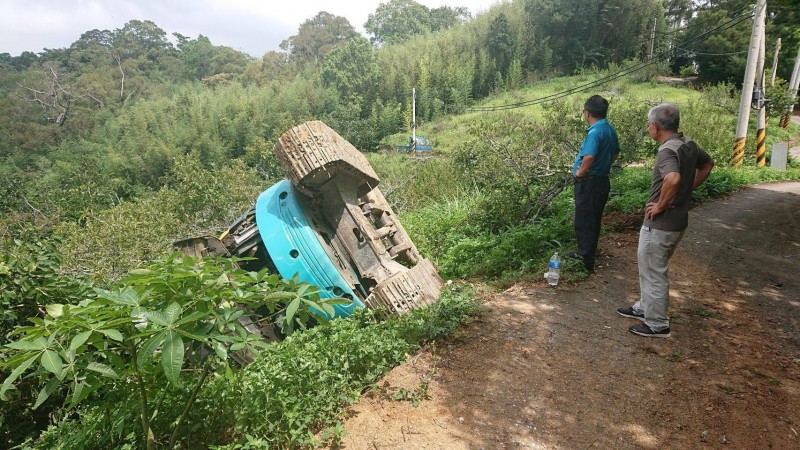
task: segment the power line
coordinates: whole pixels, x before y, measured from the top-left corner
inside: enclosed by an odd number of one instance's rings
[[[748,53],[748,50],[738,51],[734,52],[716,53],[702,52],[690,49],[686,49],[678,47],[677,48],[684,51],[685,54],[697,55],[706,56],[728,56],[737,55],[741,54]]]
[[[525,101],[489,107],[476,107],[468,108],[469,111],[478,112],[487,112],[514,109],[544,103],[551,102],[598,86],[630,74],[660,62],[670,53],[671,49],[661,52],[649,60],[638,63],[628,68],[606,76],[592,82],[581,85],[556,93],[542,97]],[[753,15],[750,13],[743,13],[719,25],[688,40],[682,45],[692,45],[707,39],[709,34],[719,31],[723,31],[737,25]],[[742,8],[741,11],[750,8]]]
[[[619,78],[658,63],[664,55],[663,54],[650,60],[636,64],[630,68],[624,69],[595,81],[543,97],[526,101],[492,107],[478,108],[468,108],[472,111],[492,111],[512,109],[548,102],[554,101],[573,94],[581,92]],[[687,41],[686,44],[693,44],[700,41],[701,38],[713,32],[720,31],[736,25],[750,16],[746,14],[736,18],[732,19]]]

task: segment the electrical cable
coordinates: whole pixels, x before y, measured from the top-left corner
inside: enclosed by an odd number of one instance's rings
[[[468,111],[477,112],[486,112],[513,109],[544,103],[551,102],[581,92],[585,91],[643,69],[660,62],[673,50],[661,51],[660,53],[645,61],[635,64],[632,66],[601,78],[592,82],[577,86],[566,90],[542,97],[525,101],[489,107],[475,107],[467,108]],[[707,39],[709,34],[719,31],[723,31],[737,25],[747,19],[752,17],[752,13],[748,13],[739,15],[688,40],[682,45],[692,45]]]

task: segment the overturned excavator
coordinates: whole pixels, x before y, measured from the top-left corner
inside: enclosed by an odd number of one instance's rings
[[[400,314],[435,302],[439,297],[443,283],[431,261],[422,258],[378,187],[379,179],[362,153],[321,121],[309,121],[281,135],[273,149],[288,177],[260,194],[254,206],[237,220],[219,237],[206,236],[175,242],[175,248],[192,256],[255,257],[243,263],[247,269],[267,268],[285,278],[297,277],[300,281],[319,287],[321,298],[345,298],[350,302],[334,305],[335,317],[346,317],[357,308],[365,307]]]

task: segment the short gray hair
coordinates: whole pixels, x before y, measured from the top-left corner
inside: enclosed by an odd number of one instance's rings
[[[679,108],[675,104],[667,103],[662,103],[652,108],[648,113],[648,122],[656,124],[661,129],[668,131],[678,131],[680,116]]]

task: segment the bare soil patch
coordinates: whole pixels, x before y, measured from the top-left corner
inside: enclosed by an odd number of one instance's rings
[[[671,263],[671,339],[640,338],[626,331],[633,321],[616,315],[616,307],[629,305],[639,297],[636,261],[637,231],[622,231],[602,236],[599,271],[587,281],[550,288],[543,283],[520,283],[503,292],[481,294],[486,311],[449,340],[411,356],[351,408],[342,448],[351,449],[717,449],[800,449],[800,195],[800,183],[784,183],[745,189],[728,198],[693,209],[689,230]]]

